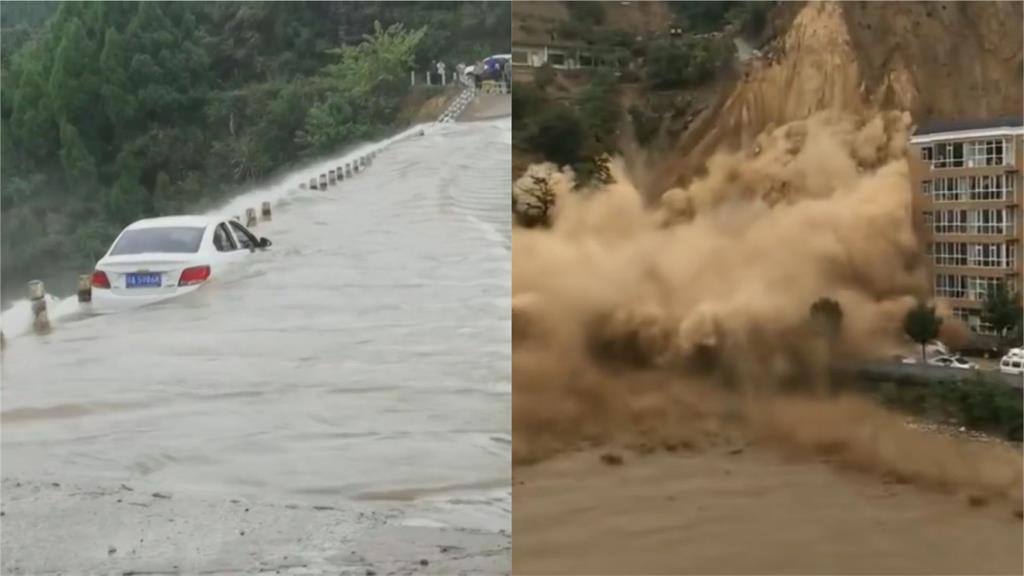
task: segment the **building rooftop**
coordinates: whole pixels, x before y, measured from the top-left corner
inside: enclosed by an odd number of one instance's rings
[[[953,132],[1007,128],[1019,128],[1024,127],[1024,117],[1002,117],[998,118],[967,120],[945,120],[929,122],[917,126],[914,132],[914,136],[921,136]]]

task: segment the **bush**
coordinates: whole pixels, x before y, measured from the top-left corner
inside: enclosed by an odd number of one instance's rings
[[[617,149],[618,126],[621,118],[621,110],[618,97],[618,85],[615,77],[608,70],[599,70],[594,73],[590,83],[580,96],[579,101],[581,119],[587,132],[588,138],[594,149],[587,151],[594,155],[606,153],[614,153]]]
[[[546,63],[536,70],[534,78],[534,83],[535,87],[542,91],[547,89],[555,80],[556,76],[555,71],[549,63]]]
[[[708,38],[691,37],[683,39],[661,38],[649,44],[646,53],[646,79],[651,87],[658,90],[678,89],[703,83],[711,79],[716,72],[727,65],[732,54],[733,50],[724,38]]]
[[[998,381],[987,380],[979,376],[974,381],[952,382],[948,381],[934,382],[910,378],[895,382],[884,382],[877,386],[869,383],[863,383],[884,405],[912,414],[992,433],[1012,441],[1021,441],[1024,418],[1024,402],[1019,390]]]
[[[560,166],[576,164],[580,160],[584,144],[585,130],[583,125],[575,111],[570,108],[560,105],[552,105],[540,114],[527,136],[527,143],[530,148],[541,153],[544,157]]]
[[[593,25],[602,25],[605,21],[605,12],[604,7],[600,2],[578,1],[565,2],[570,18],[579,23]]]
[[[657,135],[660,129],[660,120],[658,116],[637,105],[631,105],[628,112],[632,123],[635,139],[640,145],[645,146],[652,142]]]

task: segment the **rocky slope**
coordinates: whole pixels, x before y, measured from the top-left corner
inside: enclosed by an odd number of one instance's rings
[[[743,146],[767,127],[806,117],[816,111],[833,108],[855,112],[873,108],[908,110],[916,123],[939,119],[979,118],[1022,114],[1024,72],[1022,3],[1018,2],[813,2],[779,5],[774,23],[782,29],[760,57],[747,62],[740,78],[724,89],[717,101],[681,136],[651,185],[651,192],[656,194],[697,174],[712,151],[721,146]]]

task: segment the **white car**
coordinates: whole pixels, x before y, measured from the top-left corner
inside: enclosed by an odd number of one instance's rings
[[[970,362],[962,357],[956,356],[939,356],[928,360],[929,364],[933,365],[972,370],[978,368],[976,364]]]
[[[1015,375],[1019,375],[1024,374],[1024,355],[1020,354],[1019,349],[1013,349],[1001,359],[999,369],[1001,373]],[[1015,350],[1019,353],[1014,353]]]
[[[97,264],[92,275],[93,305],[100,311],[151,303],[192,292],[238,265],[253,253],[268,248],[272,243],[265,238],[259,238],[237,221],[204,216],[175,216],[140,220],[126,227],[115,240],[106,254]]]

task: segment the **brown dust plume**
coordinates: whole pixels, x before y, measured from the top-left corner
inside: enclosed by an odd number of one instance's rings
[[[667,191],[656,206],[647,206],[620,166],[613,167],[615,184],[571,194],[572,176],[562,172],[550,182],[555,202],[548,227],[513,230],[513,460],[518,466],[585,444],[619,443],[672,449],[736,442],[762,442],[804,454],[828,455],[837,464],[940,487],[1020,497],[1020,455],[997,447],[969,446],[904,427],[901,419],[862,399],[829,394],[830,366],[899,351],[905,344],[900,327],[905,310],[928,295],[924,263],[913,225],[910,184],[905,154],[911,119],[903,113],[883,113],[864,118],[828,112],[766,131],[748,151],[717,153],[709,162],[707,175],[686,188]],[[838,301],[844,313],[840,331],[834,338],[825,337],[810,323],[809,306],[823,296]]]

